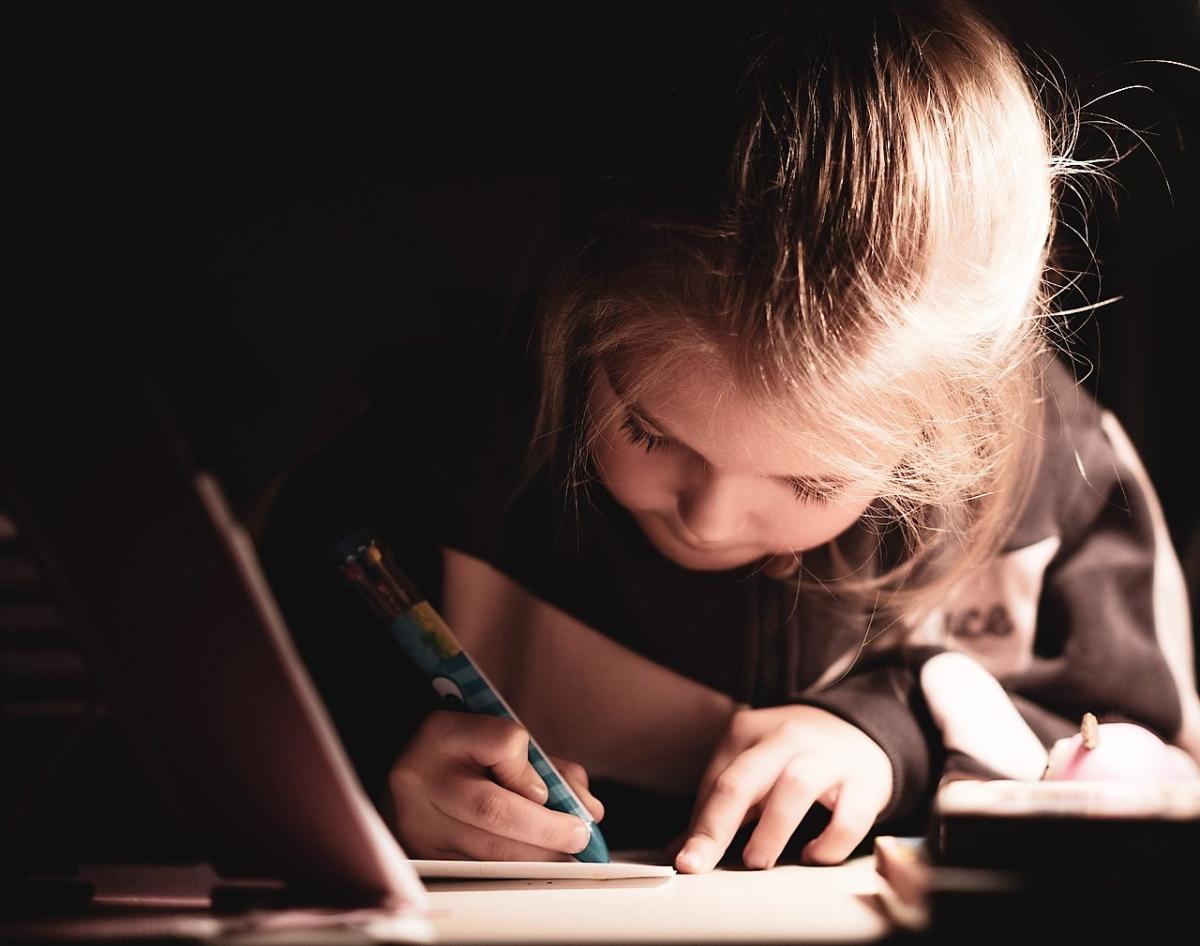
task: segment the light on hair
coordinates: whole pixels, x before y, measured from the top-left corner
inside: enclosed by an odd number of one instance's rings
[[[751,56],[738,101],[747,114],[733,150],[725,193],[666,214],[619,206],[602,215],[591,238],[569,259],[541,303],[539,345],[543,391],[530,469],[540,468],[569,434],[569,484],[586,483],[590,443],[610,418],[589,415],[587,393],[597,371],[617,371],[632,400],[686,365],[699,365],[754,398],[781,434],[802,434],[808,453],[819,454],[829,474],[875,487],[878,498],[864,518],[885,547],[900,535],[903,555],[882,558],[873,574],[841,582],[842,593],[859,595],[873,607],[914,616],[1002,544],[1019,508],[1038,454],[1040,372],[1048,353],[1046,327],[1052,296],[1046,267],[1062,179],[1081,170],[1062,150],[1072,143],[1072,123],[1043,109],[1023,63],[1000,33],[962,2],[916,2],[905,4],[803,4],[768,29]],[[796,574],[799,558],[779,555],[764,565],[776,576]],[[901,464],[883,469],[878,458],[903,454]]]

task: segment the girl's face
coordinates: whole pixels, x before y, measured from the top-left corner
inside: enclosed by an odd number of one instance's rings
[[[667,557],[690,570],[724,570],[748,564],[765,556],[792,553],[824,544],[855,522],[876,497],[851,483],[842,482],[823,469],[820,461],[793,442],[784,444],[762,416],[723,379],[697,370],[685,371],[633,403],[617,392],[609,379],[601,378],[591,390],[593,417],[616,417],[599,432],[594,448],[597,473],[614,498],[632,513],[651,542]]]

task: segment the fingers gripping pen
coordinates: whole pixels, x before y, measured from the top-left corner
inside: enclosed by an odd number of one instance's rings
[[[336,545],[339,568],[388,627],[392,636],[430,680],[444,702],[454,707],[507,718],[521,725],[515,714],[465,652],[443,620],[400,570],[377,536],[370,529],[356,529],[341,536]],[[577,816],[587,824],[591,833],[588,846],[574,857],[580,861],[606,863],[610,860],[606,844],[594,819],[531,735],[528,752],[529,760],[548,788],[546,807]]]

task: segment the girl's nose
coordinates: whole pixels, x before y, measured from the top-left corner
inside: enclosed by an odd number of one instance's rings
[[[740,533],[746,518],[745,496],[737,478],[718,473],[709,468],[694,477],[678,495],[678,511],[684,525],[699,542],[716,544],[729,541]]]

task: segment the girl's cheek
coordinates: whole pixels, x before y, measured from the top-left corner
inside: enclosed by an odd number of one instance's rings
[[[596,472],[600,480],[611,493],[619,499],[626,486],[627,474],[619,450],[615,448],[607,437],[597,444],[593,456]]]
[[[668,485],[671,479],[664,460],[650,455],[635,447],[602,442],[596,456],[597,471],[602,481],[611,494],[624,505],[639,508],[658,505],[670,498]]]
[[[835,504],[824,506],[797,504],[792,513],[790,520],[793,525],[789,543],[795,548],[810,548],[823,544],[836,537],[856,522],[870,503],[864,502],[860,504]]]

